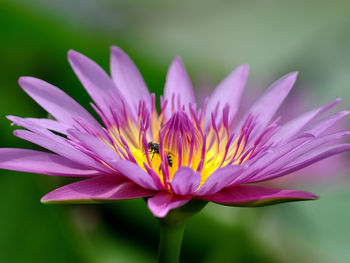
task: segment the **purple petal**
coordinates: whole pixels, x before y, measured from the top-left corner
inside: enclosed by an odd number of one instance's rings
[[[323,113],[331,108],[337,104],[341,101],[341,99],[337,99],[337,100],[323,107],[309,111],[283,125],[275,134],[271,139],[274,143],[278,143],[286,141],[296,134],[302,129],[309,123],[313,120],[315,119]]]
[[[294,162],[304,160],[309,157],[309,155],[315,152],[318,153],[323,152],[324,148],[329,149],[330,146],[326,144],[328,144],[346,137],[350,135],[350,133],[346,131],[344,132],[339,132],[321,137],[312,140],[308,142],[301,146],[295,147],[297,148],[283,156],[269,165],[268,168],[256,175],[253,179],[249,180],[249,182],[253,182],[266,180],[270,178],[275,173],[285,169],[285,168],[290,166]]]
[[[155,192],[144,189],[129,181],[124,181],[126,179],[115,176],[102,176],[81,181],[66,185],[51,192],[42,197],[41,202],[46,203],[87,203],[118,200],[138,198],[154,195]]]
[[[350,144],[340,144],[342,145],[338,145],[334,146],[335,145],[323,147],[302,156],[302,158],[297,159],[292,162],[286,167],[264,177],[259,178],[259,181],[262,181],[269,180],[283,176],[294,172],[311,165],[315,163],[324,159],[332,156],[346,151],[350,151]]]
[[[33,132],[28,131],[24,130],[15,130],[14,135],[18,137],[31,142],[49,150],[58,154],[66,158],[85,166],[90,169],[94,169],[108,173],[112,172],[106,167],[85,154],[78,150],[68,143],[66,139],[55,134],[49,131],[34,125],[27,120],[22,119],[18,119],[16,124],[20,125],[24,127],[33,131]]]
[[[238,67],[227,76],[216,88],[210,97],[206,110],[205,116],[206,126],[211,122],[211,113],[215,111],[218,103],[219,103],[218,112],[221,114],[225,105],[228,105],[230,110],[229,113],[229,123],[231,123],[238,110],[242,92],[245,86],[246,80],[248,76],[249,70],[249,65],[245,64]]]
[[[112,105],[111,96],[113,93],[113,96],[118,97],[118,91],[114,83],[101,67],[93,61],[85,56],[77,52],[70,50],[68,53],[68,59],[74,71],[85,88],[91,97],[106,116],[111,118],[110,114],[109,105]]]
[[[55,131],[62,134],[66,135],[68,130],[72,128],[72,126],[64,123],[59,122],[54,120],[48,119],[26,118],[22,118],[17,116],[12,116],[10,115],[5,117],[8,117],[6,118],[14,122],[15,125],[20,119],[25,122],[29,122],[32,123],[38,127],[50,130]]]
[[[195,104],[196,102],[190,79],[188,76],[184,66],[180,58],[176,57],[171,64],[167,74],[165,87],[164,92],[164,99],[168,101],[167,106],[165,110],[165,118],[168,119],[170,118],[173,107],[175,111],[176,111],[181,109],[184,104],[185,110],[190,115],[189,108],[189,104]]]
[[[250,115],[254,116],[258,116],[258,124],[261,130],[269,123],[273,116],[280,106],[286,97],[293,86],[296,80],[297,72],[293,72],[286,75],[281,78],[272,84],[251,108],[247,111],[246,117]],[[245,118],[243,118],[242,123],[237,127],[241,128],[243,122],[244,122]]]
[[[245,163],[245,166],[247,166],[246,170],[241,173],[240,175],[233,178],[232,182],[230,182],[230,186],[237,185],[248,182],[251,182],[263,174],[264,175],[270,171],[271,167],[277,164],[280,165],[281,159],[286,160],[290,160],[289,154],[293,153],[304,147],[305,144],[313,139],[313,137],[303,137],[292,141],[290,143],[272,148],[265,154],[260,157]]]
[[[344,111],[337,113],[326,118],[320,121],[312,127],[302,133],[302,135],[307,134],[311,135],[316,137],[323,133],[323,132],[332,126],[339,120],[350,113],[350,111]]]
[[[149,111],[151,110],[151,99],[150,94],[146,85],[140,73],[135,65],[128,55],[122,50],[118,47],[113,46],[111,49],[111,66],[110,64],[112,78],[117,87],[125,99],[132,105],[134,110],[138,109],[140,100],[144,100]]]
[[[155,217],[162,218],[166,216],[170,210],[177,208],[186,204],[191,198],[192,197],[187,197],[175,195],[165,192],[161,192],[156,195],[155,196],[148,199],[148,207]]]
[[[91,177],[101,175],[101,172],[90,170],[85,167],[78,164],[70,160],[60,156],[54,154],[32,150],[22,149],[0,148],[0,168],[2,169],[42,174],[59,176],[78,177]]]
[[[195,193],[195,195],[201,196],[206,195],[210,195],[215,193],[219,191],[228,185],[233,179],[234,178],[238,176],[244,171],[245,167],[239,165],[233,166],[226,166],[222,168],[220,168],[210,175],[209,177],[203,184]]]
[[[318,198],[315,194],[307,192],[295,190],[280,189],[276,189],[262,186],[254,185],[241,185],[227,188],[226,188],[215,194],[214,195],[202,197],[205,200],[210,201],[224,205],[233,206],[249,207],[269,205],[278,203],[294,201],[312,200]]]
[[[177,170],[170,184],[172,191],[176,194],[181,195],[185,195],[192,194],[199,186],[201,181],[201,177],[199,172],[195,172],[191,169],[193,168],[185,167],[181,167],[181,168]]]
[[[152,177],[141,168],[141,167],[134,163],[126,160],[117,160],[112,162],[111,161],[111,166],[126,177],[137,184],[146,189],[154,190],[158,190],[161,188],[156,183]]]
[[[61,90],[54,86],[41,80],[35,78],[29,77],[21,77],[18,82],[22,89],[31,97],[42,107],[48,112],[55,118],[59,121],[68,124],[73,125],[75,122],[74,118],[78,116],[88,121],[92,125],[96,127],[100,127],[97,121],[82,107],[75,101]]]
[[[95,154],[99,158],[107,164],[116,171],[120,173],[132,181],[144,188],[149,189],[155,190],[159,189],[152,177],[136,164],[129,161],[120,159],[120,158],[114,150],[100,140],[93,136],[71,130],[69,133],[79,140],[84,146]]]

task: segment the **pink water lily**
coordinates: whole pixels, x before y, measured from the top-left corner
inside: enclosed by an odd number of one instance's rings
[[[274,118],[275,113],[288,94],[296,80],[297,73],[290,73],[273,83],[243,116],[239,122],[234,121],[239,108],[240,99],[248,74],[248,65],[239,66],[221,82],[201,108],[197,107],[192,85],[180,58],[175,58],[168,71],[163,97],[160,98],[160,112],[157,112],[155,94],[150,94],[140,73],[129,57],[119,47],[111,47],[111,78],[94,62],[80,53],[69,51],[68,59],[74,71],[94,102],[91,106],[99,116],[103,124],[99,123],[92,115],[61,90],[41,80],[30,77],[21,77],[18,85],[53,117],[49,119],[24,118],[7,116],[13,123],[26,128],[13,131],[16,136],[45,148],[53,153],[22,149],[0,148],[0,168],[4,169],[59,176],[80,177],[85,179],[61,187],[43,196],[42,203],[79,203],[98,202],[147,197],[148,207],[156,217],[165,217],[169,211],[186,204],[193,198],[231,206],[257,206],[290,201],[316,199],[317,195],[303,191],[269,188],[258,183],[286,175],[330,156],[350,150],[350,144],[339,143],[340,139],[350,134],[347,130],[329,134],[326,130],[349,112],[345,111],[317,120],[325,112],[338,103],[339,99],[327,105],[310,111],[282,125],[280,117]]]

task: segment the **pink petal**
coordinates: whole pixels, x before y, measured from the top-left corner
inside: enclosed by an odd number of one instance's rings
[[[258,116],[258,123],[261,130],[269,123],[273,116],[280,106],[286,97],[293,86],[296,80],[297,72],[293,72],[286,75],[281,78],[273,83],[250,109],[247,113],[246,116],[250,115],[254,116]],[[242,123],[238,126],[240,129],[245,118],[243,118]]]
[[[332,126],[339,120],[350,113],[350,111],[343,111],[332,115],[320,121],[312,127],[308,129],[304,132],[301,134],[309,134],[316,137],[323,133],[326,130]]]
[[[289,174],[311,165],[315,163],[324,159],[343,152],[348,151],[350,150],[350,144],[340,144],[342,145],[338,145],[334,146],[335,145],[323,147],[304,155],[300,158],[292,162],[287,166],[280,169],[279,170],[264,177],[260,177],[259,180],[260,181],[270,180],[276,178]]]
[[[100,176],[102,177],[97,177],[80,181],[66,185],[51,192],[42,197],[41,202],[48,203],[85,203],[120,200],[138,198],[154,195],[154,192],[144,189],[129,181],[124,181],[126,179],[115,176]]]
[[[185,69],[184,65],[179,57],[176,57],[173,61],[170,66],[167,74],[165,87],[164,92],[164,99],[168,101],[167,106],[165,110],[165,118],[168,119],[170,118],[172,111],[172,107],[176,111],[181,109],[184,104],[185,110],[190,115],[189,108],[189,104],[195,104],[196,102],[191,82],[189,77]]]
[[[193,168],[185,167],[180,167],[176,172],[170,184],[172,191],[176,194],[181,195],[185,195],[192,194],[199,186],[201,181],[201,177],[199,172],[195,172],[191,169]]]
[[[111,161],[111,166],[119,172],[130,180],[134,182],[142,187],[146,189],[155,190],[159,190],[160,186],[156,184],[155,180],[139,166],[136,164],[130,161],[124,160],[117,160],[112,162]]]
[[[272,162],[268,162],[265,169],[261,170],[253,177],[248,180],[245,180],[244,183],[249,182],[256,182],[268,180],[272,178],[275,178],[274,174],[279,174],[292,164],[295,162],[302,162],[308,159],[311,155],[315,154],[317,155],[334,147],[334,145],[328,145],[327,144],[346,137],[350,135],[350,133],[345,131],[346,132],[339,132],[314,139],[309,141],[304,144],[297,145],[296,147],[286,154],[280,155],[280,157],[276,159]],[[279,150],[278,147],[274,150],[278,154]],[[288,143],[291,145],[295,145],[294,141],[293,143]],[[300,140],[296,140],[296,143],[300,142]],[[320,146],[326,145],[324,148]],[[274,155],[271,152],[270,155]],[[286,172],[282,174],[287,174]],[[302,167],[298,168],[301,169]]]
[[[21,77],[18,82],[22,89],[38,103],[42,107],[48,112],[55,118],[59,121],[71,125],[76,124],[74,119],[78,116],[88,121],[92,125],[96,127],[100,127],[97,121],[82,107],[75,101],[61,90],[54,86],[41,80],[35,78],[29,77]]]
[[[341,101],[341,99],[337,99],[337,100],[323,107],[309,111],[283,125],[275,134],[271,139],[274,143],[278,143],[287,141],[289,139],[294,135],[296,134],[302,129],[309,123],[313,120],[315,119],[323,113],[331,108],[337,104]]]
[[[254,160],[247,161],[247,163],[243,164],[247,166],[246,170],[242,172],[239,176],[234,177],[229,186],[235,185],[239,185],[248,182],[253,181],[259,176],[266,173],[270,169],[272,165],[276,165],[281,158],[286,157],[289,161],[288,155],[304,147],[307,142],[312,141],[313,137],[309,137],[305,137],[299,138],[288,143],[283,145],[272,148],[270,150],[268,153]]]
[[[165,192],[160,192],[156,195],[148,199],[148,207],[155,217],[162,218],[166,216],[170,210],[177,208],[184,205],[189,201],[190,201],[191,197],[187,197],[175,195]]]
[[[206,124],[205,127],[211,122],[211,113],[215,111],[218,103],[219,103],[218,112],[220,117],[224,108],[227,104],[230,110],[229,113],[229,123],[231,123],[238,110],[242,92],[245,86],[246,80],[248,76],[249,70],[249,65],[245,64],[238,67],[227,76],[216,88],[210,97],[206,110],[205,117]]]
[[[244,171],[245,167],[238,165],[234,166],[229,165],[231,166],[226,166],[222,168],[220,168],[210,175],[209,177],[203,184],[195,193],[196,196],[210,195],[215,193],[219,191],[225,187],[229,185],[229,184],[233,179],[237,177]]]
[[[107,173],[107,174],[112,172],[106,167],[80,151],[68,143],[66,139],[51,132],[45,129],[39,127],[32,123],[27,120],[21,119],[16,120],[16,124],[24,127],[33,131],[34,132],[30,132],[25,130],[15,130],[14,135],[18,137],[31,142],[49,150],[75,162],[85,166],[89,169],[97,170],[102,171]]]
[[[85,167],[78,164],[70,160],[60,156],[54,154],[32,150],[20,149],[0,148],[0,168],[2,169],[26,172],[43,174],[60,176],[77,177],[91,177],[101,175],[101,172],[90,170]]]
[[[114,150],[100,140],[93,136],[86,134],[74,131],[69,131],[71,135],[77,138],[85,147],[91,151],[96,154],[96,156],[109,165],[109,166],[123,175],[127,178],[144,188],[154,190],[159,189],[152,177],[136,164],[131,162],[127,160],[123,160],[118,156]]]
[[[55,131],[62,134],[66,135],[68,130],[72,128],[72,126],[65,123],[59,122],[54,120],[48,119],[27,118],[23,118],[9,115],[10,116],[6,116],[7,118],[8,119],[14,122],[15,125],[17,122],[17,120],[21,120],[20,119],[25,122],[29,122],[32,123],[38,127],[50,130]]]
[[[128,55],[122,50],[118,47],[113,46],[111,49],[111,66],[110,64],[112,78],[117,87],[125,99],[129,103],[134,106],[132,107],[135,111],[138,109],[140,100],[144,100],[149,111],[151,110],[151,99],[150,94],[146,85],[140,73],[135,65]]]
[[[280,189],[276,189],[257,185],[240,185],[235,187],[226,188],[217,193],[213,195],[203,197],[201,198],[205,200],[210,201],[224,205],[233,206],[248,206],[248,207],[269,205],[278,203],[294,201],[312,200],[318,198],[315,194],[307,192],[295,190]]]
[[[107,117],[111,118],[110,114],[109,105],[112,105],[111,97],[112,93],[117,99],[118,95],[118,91],[114,83],[101,67],[93,61],[85,56],[77,52],[70,50],[68,53],[68,59],[71,66],[81,82],[91,97],[102,111]]]

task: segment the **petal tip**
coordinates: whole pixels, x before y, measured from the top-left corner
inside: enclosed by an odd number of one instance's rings
[[[299,72],[297,71],[293,72],[292,72],[286,75],[286,79],[287,78],[292,81],[295,81],[297,77],[299,74]]]
[[[242,79],[246,79],[249,73],[249,64],[245,63],[247,64],[243,64],[238,67],[237,68],[236,70],[240,72]]]
[[[67,54],[67,57],[70,63],[72,60],[76,60],[81,56],[83,55],[78,52],[74,50],[70,49]]]
[[[32,77],[30,77],[23,76],[19,78],[18,81],[19,86],[21,86],[21,87],[26,84],[26,82]]]
[[[179,66],[184,67],[184,64],[180,56],[175,56],[175,57],[172,62],[171,65],[172,66]]]
[[[110,52],[113,54],[118,55],[126,53],[119,47],[117,46],[111,46],[110,48]]]

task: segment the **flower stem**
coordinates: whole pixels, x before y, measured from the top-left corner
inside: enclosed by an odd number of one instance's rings
[[[174,223],[170,223],[164,220],[160,220],[160,241],[159,246],[158,263],[178,263],[181,249],[182,240],[186,222],[185,221],[181,222]]]
[[[183,236],[184,231],[187,220],[202,209],[207,203],[206,201],[198,200],[192,200],[184,206],[171,211],[168,214],[165,218],[159,218],[160,228],[160,239],[158,255],[158,263],[178,263],[180,255],[181,247]]]

